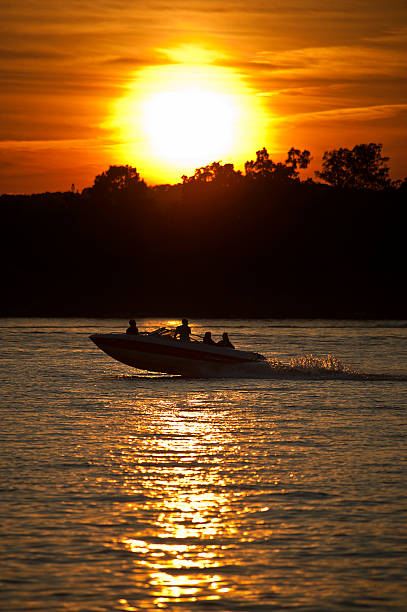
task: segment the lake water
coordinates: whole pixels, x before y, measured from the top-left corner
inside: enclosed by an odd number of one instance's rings
[[[1,319],[0,323],[1,361],[1,527],[0,608],[5,610],[88,611],[264,611],[268,610],[333,611],[403,611],[407,610],[406,431],[407,385],[407,323],[398,321],[276,321],[270,320],[190,321],[196,334],[210,329],[217,338],[226,330],[235,345],[293,365],[296,377],[288,372],[268,378],[185,379],[138,372],[111,360],[88,340],[89,333],[125,330],[127,320]],[[337,360],[356,373],[345,380],[335,373],[327,380],[322,371]],[[139,328],[152,329],[172,322],[158,319],[138,322]],[[320,361],[308,358],[301,367],[303,354],[318,357]]]

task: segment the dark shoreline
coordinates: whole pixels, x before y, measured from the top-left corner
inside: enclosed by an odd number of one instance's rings
[[[235,318],[395,320],[407,318],[405,289],[407,208],[405,204],[406,186],[377,191],[334,188],[311,182],[254,180],[241,180],[236,185],[216,182],[170,186],[164,190],[151,189],[142,184],[133,189],[110,191],[84,190],[83,194],[69,193],[0,197],[3,227],[0,247],[4,264],[1,282],[0,317],[144,318],[166,316],[173,318]]]

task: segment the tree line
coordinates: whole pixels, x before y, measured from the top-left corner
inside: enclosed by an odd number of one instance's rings
[[[291,148],[284,163],[274,163],[265,147],[257,152],[254,160],[246,161],[244,174],[232,165],[218,162],[196,169],[191,176],[184,175],[178,184],[149,187],[132,166],[113,166],[95,178],[93,185],[79,193],[75,191],[17,196],[3,195],[0,199],[0,213],[2,217],[3,297],[0,307],[0,315],[89,316],[137,316],[162,315],[177,316],[324,317],[405,317],[404,279],[405,259],[404,240],[406,181],[392,181],[381,144],[370,143],[326,152],[317,179],[301,179],[301,171],[308,169],[311,152]]]

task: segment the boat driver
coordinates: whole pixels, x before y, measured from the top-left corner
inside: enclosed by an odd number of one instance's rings
[[[129,322],[129,326],[126,331],[126,334],[138,335],[139,332],[137,327],[136,325],[136,321],[133,319],[132,318]]]
[[[189,342],[190,340],[191,329],[188,325],[188,320],[184,318],[183,320],[182,318],[182,325],[178,326],[175,330],[174,335],[174,339],[177,339],[178,334],[179,336],[181,341],[185,342]]]

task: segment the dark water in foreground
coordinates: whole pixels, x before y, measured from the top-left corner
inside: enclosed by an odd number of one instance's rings
[[[1,363],[1,508],[0,608],[6,610],[117,611],[255,611],[278,610],[335,611],[350,610],[403,611],[407,609],[406,437],[407,375],[407,327],[405,322],[247,321],[196,322],[195,331],[211,329],[216,336],[226,329],[237,346],[266,354],[270,359],[305,367],[302,377],[249,378],[194,380],[138,373],[104,356],[86,337],[95,331],[117,331],[127,322],[108,320],[4,320],[0,320]],[[377,379],[332,377],[318,380],[318,365],[328,368],[338,360],[353,371],[378,374]],[[152,329],[168,322],[157,320],[138,323]],[[322,358],[318,361],[298,358],[305,354]]]

